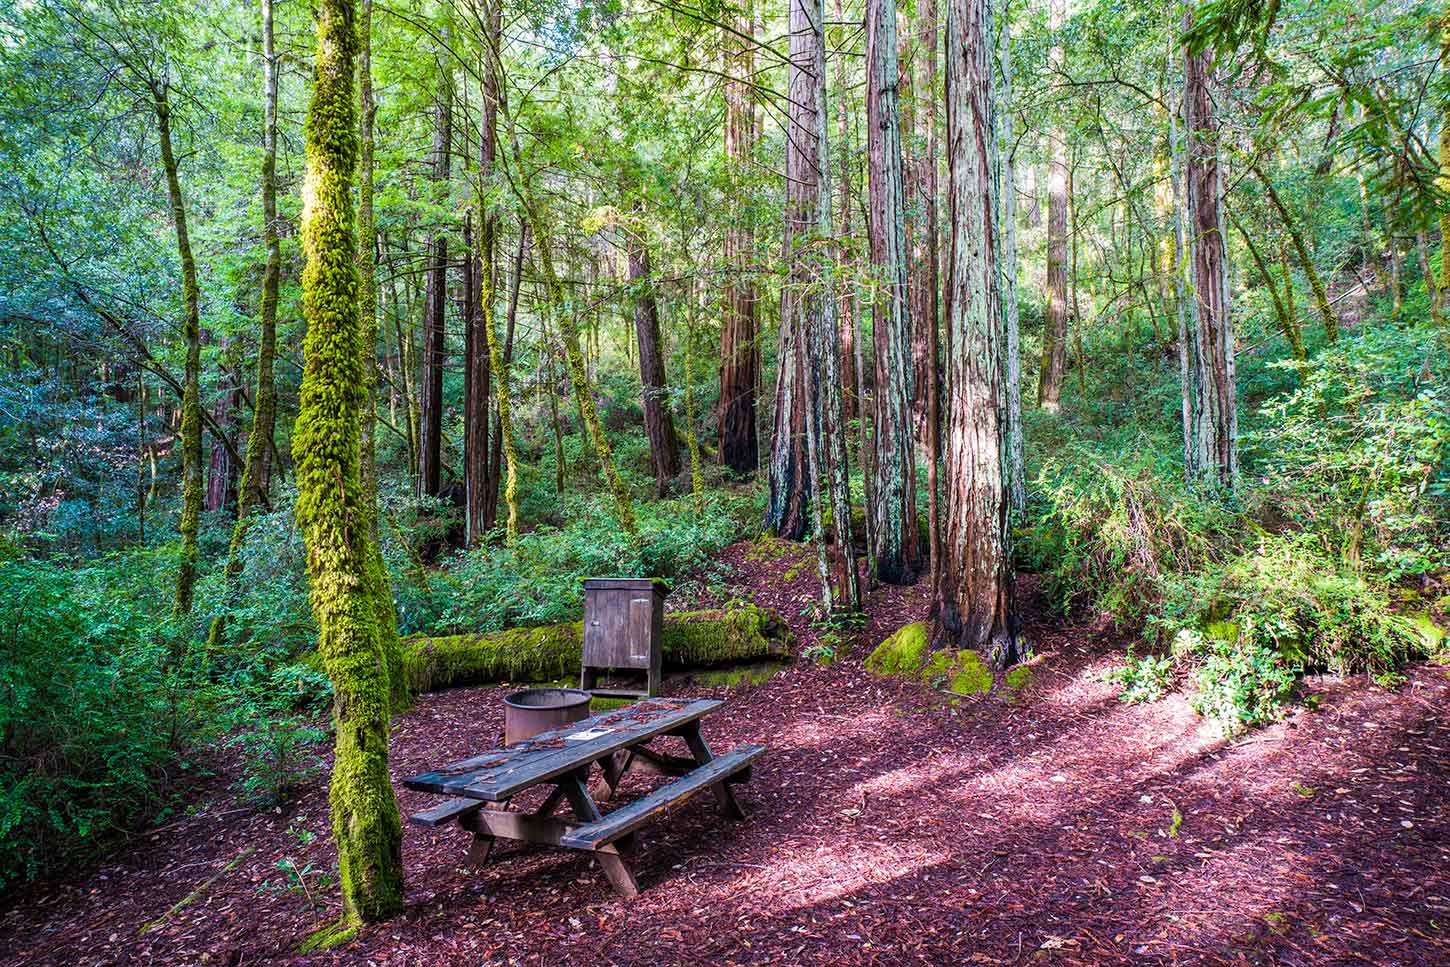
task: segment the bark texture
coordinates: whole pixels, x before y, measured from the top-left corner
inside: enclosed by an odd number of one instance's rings
[[[440,226],[430,242],[426,284],[423,343],[419,383],[420,397],[418,459],[418,494],[436,497],[441,493],[443,402],[443,379],[446,349],[445,325],[447,297],[448,240],[446,231]],[[431,161],[436,203],[442,204],[449,176],[452,132],[452,88],[446,73],[440,85]]]
[[[808,8],[812,0],[790,0],[790,25],[786,143],[786,205],[784,235],[784,255],[788,276],[782,287],[773,428],[768,472],[769,488],[765,528],[784,539],[799,540],[805,535],[810,516],[807,455],[807,315],[801,310],[805,292],[812,285],[812,261],[805,250],[815,231],[819,172],[812,72],[819,40]]]
[[[627,243],[628,275],[635,303],[634,320],[641,380],[642,406],[658,494],[664,496],[670,482],[681,470],[679,446],[669,401],[657,302],[652,286],[649,253],[643,238],[631,233]]]
[[[877,286],[873,307],[875,362],[875,420],[876,438],[872,514],[876,577],[887,584],[909,584],[916,580],[921,562],[915,498],[916,485],[912,404],[912,335],[906,240],[906,202],[902,154],[895,0],[868,0],[866,32],[868,75],[867,109],[870,182],[870,247]]]
[[[1021,658],[1013,606],[1005,353],[1006,333],[1000,297],[996,170],[998,147],[993,105],[991,0],[948,0],[947,65],[948,170],[951,246],[949,281],[947,442],[944,486],[946,525],[941,574],[936,591],[934,641],[939,645],[977,650],[997,670]]]
[[[1067,287],[1068,166],[1065,134],[1060,125],[1056,123],[1048,133],[1049,162],[1046,289],[1043,344],[1037,400],[1043,410],[1054,413],[1059,411],[1066,350],[1069,309]],[[1064,49],[1059,35],[1065,18],[1065,0],[1052,0],[1049,9],[1049,25],[1055,36],[1049,54],[1051,69],[1060,73],[1065,62]]]
[[[756,290],[752,277],[754,239],[744,186],[755,139],[754,103],[750,85],[754,69],[753,31],[749,1],[723,36],[727,51],[725,93],[725,149],[735,187],[733,207],[724,238],[726,276],[722,300],[721,363],[719,378],[719,457],[721,464],[741,476],[755,473],[759,460],[756,389],[760,362],[757,341]]]
[[[1179,345],[1183,411],[1185,478],[1191,485],[1207,482],[1232,490],[1237,476],[1237,430],[1234,343],[1227,276],[1221,177],[1218,158],[1217,127],[1210,90],[1212,79],[1211,54],[1185,54],[1183,117],[1187,144],[1183,152],[1182,209],[1179,219],[1183,295],[1180,299]]]
[[[402,830],[388,770],[390,684],[379,646],[373,582],[366,577],[371,555],[367,508],[359,473],[359,428],[367,391],[367,358],[359,312],[352,190],[358,147],[353,83],[356,42],[353,0],[324,0],[319,5],[314,90],[306,122],[307,167],[301,230],[304,254],[303,306],[307,322],[299,415],[294,435],[298,485],[297,518],[306,543],[311,600],[319,631],[318,651],[334,689],[335,754],[330,793],[333,831],[338,853],[344,929],[400,913],[403,903]]]

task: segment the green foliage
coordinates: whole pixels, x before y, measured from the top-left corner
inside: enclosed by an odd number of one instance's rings
[[[175,629],[149,616],[164,612],[170,560],[142,554],[104,559],[86,567],[72,561],[42,562],[20,558],[0,560],[0,717],[0,885],[38,872],[47,861],[94,849],[166,806],[191,767],[185,755],[201,734],[216,693],[196,680],[195,669],[178,660]],[[123,592],[130,582],[144,583],[149,576],[161,600],[133,599]],[[104,593],[113,580],[121,593]]]
[[[1156,656],[1150,655],[1135,659],[1130,652],[1126,664],[1105,674],[1104,679],[1121,686],[1120,701],[1131,704],[1156,701],[1166,694],[1172,676],[1173,662],[1169,656]]]
[[[316,717],[293,711],[292,694],[286,691],[268,695],[255,701],[242,701],[236,706],[231,738],[226,744],[237,752],[242,772],[238,787],[244,798],[263,806],[270,807],[285,804],[304,787],[317,781],[325,769],[318,747],[328,733],[318,726]]]
[[[1281,717],[1294,696],[1300,669],[1287,663],[1280,652],[1260,644],[1208,639],[1207,656],[1193,674],[1197,690],[1190,699],[1194,708],[1204,715],[1216,719],[1227,734],[1235,734],[1246,728],[1266,723]]]

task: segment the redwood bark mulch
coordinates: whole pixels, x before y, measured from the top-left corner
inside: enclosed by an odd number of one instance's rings
[[[324,783],[281,812],[258,812],[218,792],[196,813],[153,830],[107,861],[0,897],[0,964],[601,965],[1187,964],[1446,965],[1450,960],[1450,682],[1445,668],[1417,664],[1395,694],[1358,679],[1314,678],[1317,708],[1235,741],[1225,741],[1177,695],[1144,706],[1124,706],[1100,674],[1122,656],[1112,629],[1045,613],[1028,578],[1023,583],[1035,674],[1027,690],[953,700],[923,685],[877,679],[860,668],[867,644],[925,613],[925,589],[881,589],[871,599],[872,620],[856,648],[827,668],[801,661],[762,685],[706,690],[676,679],[667,691],[729,699],[703,726],[717,750],[755,741],[770,747],[739,794],[750,818],[731,825],[718,820],[711,797],[698,797],[646,829],[634,868],[644,893],[630,901],[616,897],[584,853],[508,846],[481,872],[461,868],[468,835],[454,827],[406,830],[407,912],[346,946],[306,957],[292,954],[299,939],[336,913],[334,887],[316,880],[332,868]],[[502,734],[501,689],[462,689],[423,697],[395,726],[393,770],[401,778],[487,748]],[[737,584],[716,593],[749,597],[786,615],[802,646],[816,638],[807,614],[815,592],[814,561],[796,550],[772,558],[739,544],[725,554]],[[310,867],[306,889],[288,887],[282,861]],[[398,788],[405,815],[438,800]],[[631,773],[622,792],[627,798],[654,781]],[[166,913],[204,883],[193,902]]]

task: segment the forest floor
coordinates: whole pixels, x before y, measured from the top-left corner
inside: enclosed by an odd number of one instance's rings
[[[1177,694],[1139,707],[1124,705],[1102,676],[1123,654],[1113,630],[1087,617],[1066,621],[1046,610],[1026,577],[1027,633],[1037,656],[1028,688],[960,700],[920,684],[875,678],[860,666],[869,645],[925,611],[923,589],[881,589],[871,599],[872,622],[858,645],[828,667],[801,660],[761,684],[709,689],[676,679],[668,690],[728,698],[704,724],[716,749],[757,741],[770,747],[739,794],[750,818],[724,825],[705,796],[646,829],[635,867],[643,894],[618,899],[585,855],[567,850],[504,848],[482,872],[462,868],[467,835],[456,828],[406,828],[407,912],[346,946],[302,957],[292,953],[300,939],[336,913],[335,887],[316,876],[332,863],[325,780],[288,808],[260,812],[233,799],[224,773],[191,811],[138,838],[98,867],[69,871],[0,898],[0,964],[750,965],[1219,963],[1433,965],[1450,963],[1450,678],[1442,666],[1415,665],[1394,694],[1360,679],[1313,678],[1314,708],[1237,741],[1226,741]],[[393,770],[398,779],[491,745],[501,731],[501,688],[475,688],[428,695],[395,724]],[[760,554],[760,545],[738,544],[724,554],[733,572],[722,591],[777,608],[791,621],[801,648],[816,634],[802,613],[815,594],[813,561],[797,550]],[[399,788],[405,815],[436,800]],[[651,779],[630,775],[623,797]]]

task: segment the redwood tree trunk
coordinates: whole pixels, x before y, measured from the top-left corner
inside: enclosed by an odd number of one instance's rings
[[[1050,147],[1047,241],[1046,300],[1043,345],[1038,390],[1038,403],[1046,412],[1059,412],[1066,349],[1068,320],[1067,269],[1068,170],[1065,134],[1058,124],[1047,133]],[[1065,11],[1065,0],[1052,0],[1049,16],[1054,38],[1049,57],[1054,70],[1061,71],[1065,59],[1060,37]]]
[[[805,534],[809,518],[808,458],[806,444],[808,393],[806,368],[808,320],[802,310],[802,292],[812,284],[812,261],[804,249],[815,228],[816,195],[819,176],[814,112],[813,71],[818,40],[806,5],[810,0],[791,0],[786,156],[786,203],[784,237],[784,256],[789,275],[782,289],[774,417],[769,470],[769,491],[765,527],[782,538],[798,540]]]
[[[915,462],[911,402],[912,334],[909,305],[907,254],[905,232],[906,211],[898,93],[899,75],[896,46],[896,0],[869,0],[867,10],[867,47],[868,81],[867,108],[870,173],[870,249],[878,281],[877,297],[873,306],[875,359],[875,425],[877,439],[872,506],[867,511],[873,515],[874,559],[879,580],[888,584],[914,583],[921,565],[915,503]]]
[[[443,377],[445,356],[448,247],[446,231],[441,226],[430,243],[426,285],[426,303],[423,346],[419,384],[420,397],[418,468],[418,494],[437,497],[441,491],[441,450],[443,411]],[[436,193],[444,193],[449,176],[449,149],[452,125],[451,88],[446,77],[439,91],[438,117],[433,139],[432,176]]]
[[[1008,429],[1005,419],[1007,391],[1005,319],[1000,298],[996,175],[997,135],[992,107],[992,40],[990,0],[949,0],[947,18],[947,97],[951,254],[949,271],[947,448],[944,487],[946,526],[941,573],[935,596],[936,644],[979,650],[994,668],[1002,669],[1021,658],[1015,627],[1011,554]]]
[[[750,276],[754,242],[748,206],[736,204],[723,239],[727,278],[724,282],[719,405],[719,457],[722,465],[741,475],[753,475],[759,460],[756,402],[759,356],[756,344],[756,291]],[[754,104],[749,83],[754,67],[753,48],[746,38],[753,35],[748,2],[734,23],[735,33],[726,32],[728,80],[725,85],[725,147],[738,199],[743,195],[742,176],[747,172],[755,135]]]
[[[1183,177],[1183,212],[1180,218],[1180,244],[1185,254],[1183,265],[1185,293],[1180,314],[1180,362],[1183,410],[1185,477],[1189,483],[1211,482],[1231,490],[1237,477],[1237,431],[1234,344],[1227,278],[1221,179],[1218,163],[1217,128],[1210,91],[1212,67],[1209,52],[1185,55],[1183,112],[1187,138]]]
[[[635,302],[634,322],[638,345],[643,410],[658,493],[663,497],[670,481],[680,472],[680,452],[669,402],[669,394],[661,344],[658,308],[650,279],[651,270],[648,250],[643,239],[631,233],[627,244],[628,271]]]

